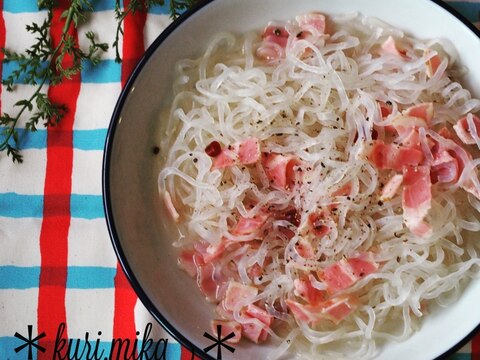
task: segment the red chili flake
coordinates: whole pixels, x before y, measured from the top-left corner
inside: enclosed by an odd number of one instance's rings
[[[205,152],[211,157],[217,157],[222,151],[222,149],[220,143],[217,141],[213,141],[205,148]]]

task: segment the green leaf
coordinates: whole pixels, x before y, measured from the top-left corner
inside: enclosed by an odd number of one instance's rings
[[[64,10],[61,15],[60,18],[63,19],[67,18],[69,14],[70,10],[69,12],[69,9],[65,10]]]
[[[33,107],[33,103],[32,105],[31,101],[25,99],[23,100],[17,101],[14,105],[14,106],[18,106],[27,107],[29,111],[32,111]]]

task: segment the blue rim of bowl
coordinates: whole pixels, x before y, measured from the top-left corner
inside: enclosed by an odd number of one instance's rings
[[[116,128],[125,102],[136,79],[150,58],[166,38],[184,22],[199,10],[216,0],[201,0],[190,9],[185,12],[168,26],[154,41],[148,48],[132,72],[122,90],[114,109],[109,127],[107,132],[102,167],[102,181],[103,203],[107,226],[112,243],[118,259],[124,272],[132,287],[143,304],[157,322],[159,322],[165,330],[187,349],[192,352],[192,360],[194,355],[205,360],[214,360],[214,358],[195,345],[171,325],[154,305],[145,292],[136,278],[128,262],[121,246],[115,224],[112,207],[109,187],[111,155],[113,141]],[[473,24],[454,8],[441,0],[429,0],[444,9],[460,21],[480,39],[480,32]],[[445,359],[453,354],[470,341],[473,336],[480,331],[480,324],[454,346],[438,357],[434,360],[440,360]]]

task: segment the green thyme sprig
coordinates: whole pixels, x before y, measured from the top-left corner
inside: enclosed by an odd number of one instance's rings
[[[120,49],[119,47],[120,43],[120,39],[123,35],[123,30],[122,26],[126,17],[130,14],[134,14],[138,11],[147,11],[154,6],[165,6],[165,0],[132,0],[128,3],[127,7],[122,9],[120,2],[120,0],[116,0],[115,5],[115,15],[117,22],[116,32],[114,41],[112,45],[115,50],[115,62],[121,62]],[[180,16],[184,11],[192,7],[196,3],[200,0],[170,0],[169,7],[170,17],[174,20]]]
[[[19,109],[15,116],[4,112],[0,117],[1,134],[0,151],[6,151],[14,162],[22,163],[23,159],[19,149],[19,133],[17,127],[19,120],[26,111],[30,114],[25,127],[25,131],[36,131],[40,121],[46,126],[56,125],[64,116],[68,109],[62,104],[52,102],[42,90],[46,84],[57,85],[65,79],[70,79],[81,71],[85,61],[95,64],[99,62],[102,54],[108,49],[108,44],[96,42],[94,34],[90,32],[86,34],[89,44],[88,51],[83,51],[76,40],[69,32],[72,26],[76,28],[86,19],[84,11],[91,11],[92,7],[88,0],[72,0],[69,7],[62,13],[60,18],[64,21],[64,25],[59,43],[54,47],[50,34],[50,29],[52,24],[54,1],[50,0],[39,1],[39,9],[47,9],[47,17],[41,24],[33,23],[25,29],[35,37],[35,42],[23,53],[12,52],[6,49],[2,49],[5,63],[16,62],[18,67],[2,82],[6,87],[7,91],[15,91],[15,83],[19,82],[34,86],[35,90],[30,97],[16,102],[13,107]],[[63,61],[68,54],[73,60],[67,64]]]
[[[191,8],[201,0],[171,0],[170,3],[170,14],[173,19],[175,19],[179,16],[186,10],[187,10]]]
[[[100,61],[102,54],[108,50],[108,43],[98,43],[93,32],[85,33],[89,43],[88,50],[82,50],[76,40],[69,32],[72,26],[76,28],[87,20],[86,13],[93,10],[90,0],[72,0],[68,8],[62,13],[61,18],[64,22],[62,34],[58,45],[53,47],[50,31],[53,17],[53,9],[57,0],[38,0],[38,6],[40,10],[47,10],[47,18],[40,24],[34,23],[27,25],[26,30],[35,37],[35,43],[22,53],[12,52],[7,49],[0,49],[4,54],[4,63],[15,62],[17,66],[6,79],[2,81],[8,91],[15,91],[15,84],[21,82],[35,87],[33,94],[28,98],[17,101],[13,107],[19,111],[14,115],[4,113],[0,115],[0,152],[4,151],[12,158],[13,162],[21,163],[23,159],[19,147],[21,139],[17,128],[19,120],[25,113],[29,114],[25,127],[26,132],[33,132],[37,130],[38,125],[41,121],[44,126],[53,126],[59,123],[68,110],[65,105],[52,102],[42,90],[46,84],[55,85],[80,73],[85,62],[95,65]],[[119,43],[120,38],[123,34],[122,26],[126,17],[138,11],[147,11],[153,6],[157,5],[164,6],[164,0],[131,0],[125,9],[121,7],[120,0],[115,1],[115,15],[117,22],[117,27],[113,44],[116,54],[115,61],[121,62]],[[200,0],[170,0],[170,17],[175,20],[182,12],[191,7]],[[64,60],[68,54],[73,60],[65,64]]]
[[[120,50],[119,46],[120,42],[120,39],[124,34],[122,26],[126,17],[130,14],[134,14],[138,11],[146,11],[154,5],[164,6],[164,0],[149,0],[143,1],[133,0],[129,2],[126,8],[121,8],[120,0],[115,0],[115,17],[117,21],[116,33],[115,34],[115,39],[112,45],[115,50],[115,61],[119,63],[121,62]]]

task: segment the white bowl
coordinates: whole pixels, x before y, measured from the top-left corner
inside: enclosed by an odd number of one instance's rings
[[[374,16],[419,38],[446,38],[454,43],[460,55],[460,63],[471,71],[463,81],[476,97],[480,97],[480,40],[478,31],[439,1],[421,0],[235,0],[216,0],[207,2],[188,13],[169,27],[155,40],[134,72],[121,95],[112,118],[105,150],[103,177],[104,201],[108,226],[116,252],[132,285],[145,305],[156,319],[178,340],[204,358],[216,353],[205,354],[202,349],[210,345],[211,341],[203,336],[205,331],[209,331],[214,309],[204,299],[193,280],[177,267],[177,254],[172,245],[176,233],[160,203],[157,188],[158,162],[152,150],[155,144],[160,111],[171,99],[172,70],[176,61],[183,58],[194,58],[200,55],[211,36],[221,30],[239,33],[262,28],[269,20],[287,20],[298,14],[314,11],[332,15],[358,11],[364,15]],[[405,342],[389,344],[380,350],[379,359],[434,359],[449,352],[473,333],[480,323],[480,281],[472,281],[455,304],[429,315],[422,324],[421,330]],[[248,341],[237,345],[234,355],[224,350],[222,354],[224,359],[264,359],[272,345],[255,345]]]

